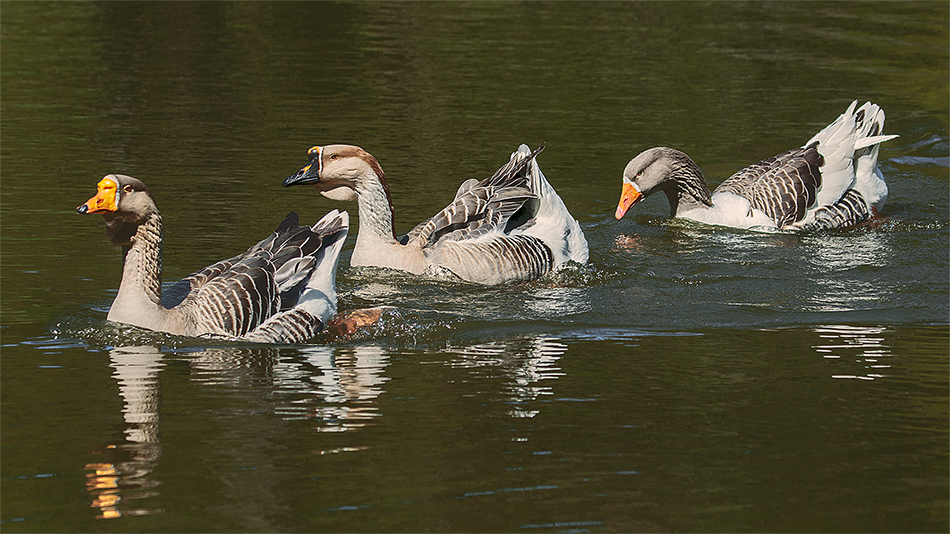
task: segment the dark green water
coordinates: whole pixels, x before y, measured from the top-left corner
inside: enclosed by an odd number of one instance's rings
[[[538,532],[631,531],[946,531],[950,526],[950,314],[950,148],[948,144],[950,7],[944,2],[912,3],[298,3],[2,2],[0,9],[0,527],[3,531],[479,531]],[[119,282],[121,252],[107,241],[101,219],[74,214],[110,171],[134,175],[149,184],[165,217],[165,281],[170,282],[259,241],[292,209],[313,222],[332,208],[349,208],[353,226],[338,277],[342,309],[392,305],[381,324],[350,339],[329,336],[310,346],[255,346],[171,337],[108,323],[104,319]],[[489,176],[520,143],[547,145],[538,162],[584,230],[592,248],[590,264],[535,283],[498,289],[467,286],[348,266],[357,226],[355,206],[334,203],[305,188],[283,189],[280,181],[305,163],[307,147],[336,142],[358,144],[377,156],[389,179],[400,233],[444,206],[464,179]],[[613,220],[623,167],[649,146],[668,145],[689,152],[714,184],[745,165],[801,144],[846,109],[852,99],[875,101],[887,111],[886,132],[902,136],[883,145],[879,161],[891,192],[882,223],[849,231],[810,235],[758,234],[670,221],[665,197],[651,197],[620,222]]]

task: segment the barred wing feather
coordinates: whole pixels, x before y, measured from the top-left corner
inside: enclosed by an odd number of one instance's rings
[[[292,212],[270,236],[239,256],[219,262],[188,277],[194,288],[182,303],[180,309],[195,318],[200,330],[226,336],[245,337],[250,340],[300,342],[320,331],[328,317],[319,317],[310,311],[297,309],[314,282],[316,271],[330,263],[334,274],[339,251],[347,231],[347,216],[334,210],[313,227],[297,226],[298,216]],[[332,308],[336,305],[335,286],[330,279],[329,286],[318,292],[332,299]],[[307,321],[313,322],[309,327],[302,326]],[[280,312],[284,309],[294,313]]]
[[[527,165],[543,148],[543,146],[526,157],[513,158],[491,177],[479,182],[468,180],[461,185],[454,201],[437,214],[414,228],[407,234],[409,243],[419,241],[422,248],[435,246],[444,241],[458,241],[466,239],[476,239],[490,232],[510,230],[507,222],[527,201],[538,198],[528,187]]]
[[[714,193],[731,193],[747,198],[752,208],[760,210],[772,219],[779,228],[805,218],[807,209],[815,204],[818,190],[822,185],[822,176],[819,169],[823,159],[814,146],[805,148],[791,150],[767,159],[740,170],[717,187]]]

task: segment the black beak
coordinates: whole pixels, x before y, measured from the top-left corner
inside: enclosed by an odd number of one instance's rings
[[[320,163],[318,157],[310,160],[310,164],[309,164],[285,179],[282,186],[286,187],[297,185],[312,184],[320,181]]]

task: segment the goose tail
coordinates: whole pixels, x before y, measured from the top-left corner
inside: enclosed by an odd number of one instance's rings
[[[536,160],[537,154],[543,149],[544,145],[532,152],[527,145],[523,144],[511,156],[512,162],[528,159],[528,175],[530,188],[540,199],[537,215],[537,223],[528,229],[525,233],[539,238],[551,247],[556,267],[570,260],[583,264],[587,262],[589,253],[587,240],[579,224],[573,217],[560,197],[543,174]]]
[[[855,144],[855,184],[854,189],[860,193],[869,207],[874,210],[882,209],[887,199],[888,189],[881,172],[877,166],[880,144],[886,141],[899,137],[898,135],[884,135],[883,130],[885,118],[884,110],[874,104],[868,102],[860,109],[865,111],[865,120],[858,139]]]
[[[341,212],[335,209],[326,215],[316,224],[312,227],[312,231],[322,237],[322,245],[320,249],[315,255],[317,264],[298,302],[298,306],[308,306],[315,302],[321,302],[325,301],[329,303],[329,309],[320,311],[319,316],[324,323],[336,312],[337,296],[335,283],[339,257],[348,232],[349,217],[347,212]]]
[[[804,146],[816,145],[824,160],[821,170],[822,184],[816,200],[817,207],[834,205],[851,188],[861,193],[869,207],[882,207],[887,195],[887,187],[877,166],[879,144],[899,136],[883,134],[884,112],[878,105],[868,102],[859,108],[855,99],[843,114],[813,137]]]
[[[349,221],[347,212],[332,210],[312,227],[302,227],[311,233],[310,240],[318,240],[317,249],[307,255],[309,261],[305,263],[313,267],[299,296],[292,308],[275,314],[246,336],[247,340],[254,342],[279,343],[300,343],[309,340],[322,330],[336,311],[337,299],[335,280],[340,253],[347,234]],[[295,269],[298,273],[304,262],[299,262]]]

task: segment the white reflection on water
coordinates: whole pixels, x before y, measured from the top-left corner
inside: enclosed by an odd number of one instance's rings
[[[277,392],[291,394],[294,399],[278,408],[278,414],[290,419],[315,418],[323,424],[317,430],[325,432],[339,432],[357,429],[366,425],[368,421],[380,415],[375,401],[385,391],[382,387],[389,379],[382,374],[390,362],[387,350],[377,346],[363,346],[340,348],[313,346],[299,350],[299,356],[293,358],[281,357],[274,369],[274,379]]]
[[[827,360],[840,360],[842,364],[851,366],[855,370],[849,373],[836,373],[831,376],[836,379],[850,379],[873,380],[886,377],[886,372],[891,366],[892,353],[884,343],[885,327],[867,327],[840,325],[823,325],[814,329],[823,340],[821,344],[812,347]],[[853,359],[854,365],[850,365]]]
[[[127,455],[129,459],[86,464],[87,477],[86,488],[93,497],[91,507],[100,509],[99,519],[109,519],[124,516],[160,513],[161,510],[133,506],[131,502],[159,495],[155,488],[161,483],[150,478],[160,458],[162,450],[159,437],[159,423],[160,393],[158,375],[164,365],[161,354],[157,348],[150,346],[116,348],[110,351],[111,366],[115,369],[114,376],[118,382],[120,396],[123,400],[123,416],[126,426],[124,432],[126,439],[125,443],[107,445],[101,454],[110,456]]]
[[[572,315],[579,315],[593,310],[589,291],[583,288],[561,287],[549,287],[536,289],[531,292],[532,299],[526,299],[526,305],[539,319],[546,318],[556,319]]]
[[[507,397],[507,402],[512,406],[508,413],[512,418],[532,418],[538,414],[540,410],[527,407],[527,403],[537,400],[541,396],[553,394],[553,387],[540,384],[544,381],[556,379],[564,375],[560,368],[554,365],[566,352],[568,347],[557,338],[541,337],[477,344],[459,348],[450,348],[446,351],[457,355],[447,363],[453,367],[477,370],[492,369],[499,369],[505,379],[504,393]],[[493,373],[489,373],[488,378],[499,378]]]
[[[894,288],[883,282],[877,271],[893,262],[889,248],[881,234],[872,231],[862,232],[851,232],[846,235],[826,234],[811,236],[803,241],[803,255],[814,268],[815,275],[811,277],[812,289],[803,293],[803,308],[812,311],[849,311],[876,307],[875,303],[886,300]]]
[[[315,419],[321,423],[317,430],[324,432],[341,432],[360,428],[379,415],[375,401],[385,391],[382,387],[389,379],[382,374],[389,363],[388,351],[378,346],[333,347],[329,346],[309,346],[291,349],[210,348],[193,354],[191,365],[195,382],[210,385],[271,390],[279,401],[274,409],[276,414],[286,419]]]

